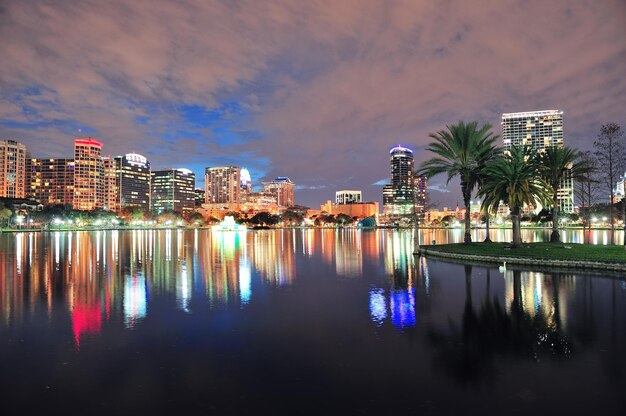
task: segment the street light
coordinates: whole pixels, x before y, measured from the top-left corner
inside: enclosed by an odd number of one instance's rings
[[[20,215],[17,215],[15,219],[16,222],[21,230],[22,226],[24,220],[24,216]]]

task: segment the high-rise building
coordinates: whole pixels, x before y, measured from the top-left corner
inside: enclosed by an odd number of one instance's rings
[[[283,207],[285,208],[294,206],[295,198],[295,184],[287,177],[278,177],[271,181],[267,182],[263,182],[264,192],[267,192],[276,196],[277,203],[279,207]]]
[[[13,140],[0,140],[0,197],[15,198],[26,198],[26,167],[27,151],[25,145]]]
[[[201,188],[196,188],[194,192],[195,194],[195,206],[198,207],[203,206],[201,205],[205,203],[205,190]]]
[[[237,204],[241,203],[241,168],[234,166],[228,166],[224,167],[207,167],[205,171],[205,200],[207,204],[217,204],[221,203],[228,204]]]
[[[159,213],[169,210],[185,213],[193,211],[195,207],[195,175],[191,170],[181,168],[179,169],[172,169],[153,171],[151,177],[152,199],[152,209]]]
[[[362,191],[358,190],[343,190],[335,192],[335,204],[347,204],[362,203]]]
[[[119,213],[120,209],[118,197],[118,173],[117,160],[108,156],[103,158],[104,180],[103,178],[104,196],[104,204],[103,209]]]
[[[562,147],[564,144],[563,121],[563,111],[557,110],[546,110],[540,111],[509,113],[502,114],[502,132],[503,144],[506,150],[512,146],[528,146],[534,151],[540,152],[550,147]],[[558,197],[560,204],[560,211],[567,213],[573,213],[574,209],[574,202],[573,181],[571,177],[566,177],[558,191]]]
[[[427,196],[427,180],[425,176],[415,176],[414,179],[415,187],[414,185],[415,199],[415,213],[418,217],[422,223],[425,219],[428,211]]]
[[[242,167],[240,176],[241,182],[241,194],[244,195],[250,194],[252,191],[252,185],[251,176],[247,168],[243,168]]]
[[[75,163],[74,176],[74,191],[73,208],[77,210],[89,210],[100,209],[104,207],[104,163],[101,156],[102,144],[93,138],[76,138],[74,148],[74,159]]]
[[[390,216],[407,215],[413,213],[414,207],[415,184],[414,177],[414,159],[413,150],[399,145],[390,149],[391,184],[386,185],[383,189],[383,214]]]
[[[27,197],[35,199],[45,206],[58,205],[72,205],[74,196],[74,176],[75,164],[73,158],[51,158],[47,159],[31,158],[27,160]]]
[[[150,164],[144,156],[134,153],[130,153],[123,156],[119,156],[115,158],[116,175],[116,194],[117,192],[116,205],[118,211],[125,208],[139,208],[146,211],[150,209],[151,179],[151,171]]]

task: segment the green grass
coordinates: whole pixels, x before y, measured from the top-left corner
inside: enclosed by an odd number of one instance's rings
[[[472,243],[470,244],[454,244],[434,245],[424,246],[424,248],[448,253],[467,254],[508,257],[518,257],[544,259],[595,261],[613,262],[626,263],[626,251],[623,245],[604,245],[535,243],[524,244],[517,248],[509,248],[509,243]]]

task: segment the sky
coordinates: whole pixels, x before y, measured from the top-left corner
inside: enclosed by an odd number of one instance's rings
[[[430,140],[428,135],[462,119],[492,124],[494,133],[501,134],[501,113],[553,109],[564,110],[565,145],[589,150],[602,124],[616,122],[626,129],[626,0],[539,1],[483,0],[400,1],[334,0],[237,1],[191,0],[175,1],[89,1],[71,2],[4,0],[0,4],[0,138],[25,142],[33,157],[72,156],[74,137],[92,136],[104,143],[103,155],[116,155],[134,152],[147,156],[153,168],[186,167],[196,172],[197,186],[203,187],[204,167],[230,165],[247,167],[257,188],[261,181],[287,175],[296,185],[296,203],[316,208],[341,189],[362,189],[364,200],[382,201],[382,186],[390,176],[388,148],[401,143],[414,149],[417,164],[431,157],[424,149]],[[443,206],[462,205],[458,180],[446,185],[444,176],[429,180],[431,205]]]

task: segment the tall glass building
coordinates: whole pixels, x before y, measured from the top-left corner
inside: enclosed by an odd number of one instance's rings
[[[151,204],[153,210],[159,213],[169,210],[184,213],[193,211],[195,207],[195,174],[189,169],[180,168],[178,169],[172,169],[153,171],[151,175],[152,203]]]
[[[502,132],[503,144],[506,150],[512,146],[528,146],[534,151],[540,152],[550,147],[562,147],[564,143],[563,120],[563,111],[557,110],[545,110],[541,111],[510,113],[502,114]],[[573,213],[574,209],[574,202],[573,181],[571,177],[566,177],[558,191],[558,198],[560,202],[560,211],[567,213]]]
[[[390,184],[384,186],[383,191],[383,214],[391,218],[398,216],[412,215],[414,212],[423,214],[426,204],[426,183],[425,178],[415,177],[414,172],[414,155],[411,149],[399,145],[390,149],[390,161],[391,179]]]
[[[151,170],[149,161],[144,156],[134,153],[130,153],[123,156],[115,157],[117,198],[116,204],[118,210],[125,208],[138,208],[148,211],[150,207],[151,179]]]

